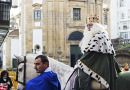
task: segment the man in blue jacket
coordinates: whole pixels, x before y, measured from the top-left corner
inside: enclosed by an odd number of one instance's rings
[[[49,62],[47,57],[43,55],[40,55],[35,58],[35,63],[34,61],[35,68],[37,73],[40,73],[40,75],[31,80],[27,82],[26,86],[26,90],[61,90],[61,86],[56,74],[55,72],[54,74],[53,70],[52,72],[49,66]]]

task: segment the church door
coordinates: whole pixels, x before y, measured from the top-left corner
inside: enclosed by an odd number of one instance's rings
[[[71,66],[74,67],[74,65],[75,65],[77,60],[82,56],[82,54],[80,50],[80,47],[77,45],[70,45],[70,50],[71,62]]]

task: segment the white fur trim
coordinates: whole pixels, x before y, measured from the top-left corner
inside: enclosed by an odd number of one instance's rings
[[[93,23],[93,25],[90,31],[88,30],[87,25],[85,28],[83,36],[84,34],[84,36],[79,45],[81,49],[81,52],[84,53],[85,48],[91,48],[90,45],[88,45],[90,42],[90,40],[92,44],[92,39],[94,39],[94,36],[97,36],[97,33],[100,33],[100,36],[98,35],[100,38],[102,33],[103,34],[107,37],[104,39],[104,41],[109,44],[106,45],[111,45],[111,42],[108,36],[108,33],[107,32],[101,24],[97,23]],[[111,47],[107,46],[109,47],[104,46],[107,47],[105,48],[104,49],[104,50],[100,51],[104,53],[105,53],[107,52],[103,52],[105,51],[106,48],[107,48],[109,50],[110,49],[112,50],[108,52],[108,53],[113,54],[112,51],[114,52],[113,46]],[[92,51],[97,51],[98,48],[99,50],[99,44],[98,47],[97,44],[95,44],[97,47],[95,48],[96,49]],[[107,38],[109,41],[107,42]],[[103,40],[101,41],[103,42]]]
[[[88,48],[87,46],[84,50],[85,52],[92,51],[100,52],[105,53],[109,53],[115,55],[115,51],[112,44],[110,39],[108,37],[104,32],[100,33],[94,34],[96,35],[92,38],[88,44]]]

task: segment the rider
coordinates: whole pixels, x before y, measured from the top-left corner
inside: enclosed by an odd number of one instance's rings
[[[90,84],[91,86],[91,80],[93,80],[93,79],[100,83],[106,88],[110,90],[116,90],[116,81],[115,81],[117,76],[120,71],[120,70],[114,56],[115,56],[115,51],[112,44],[110,38],[109,40],[108,34],[105,30],[103,26],[101,24],[97,23],[98,21],[98,17],[94,16],[95,17],[90,17],[89,20],[90,21],[86,26],[85,25],[84,36],[82,40],[79,45],[83,54],[83,55],[77,63],[75,67],[76,68],[74,72],[71,76],[68,81],[69,82],[71,83],[73,81],[74,84],[72,84],[69,86],[75,89],[73,90],[91,90]],[[71,88],[67,90],[72,90]],[[66,87],[68,87],[67,84]],[[86,85],[83,84],[85,83]],[[73,80],[74,79],[76,80]]]

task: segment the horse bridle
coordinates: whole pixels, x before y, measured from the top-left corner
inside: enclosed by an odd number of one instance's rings
[[[17,66],[16,77],[16,81],[24,86],[26,85],[26,65],[27,59],[26,61],[26,56],[24,56],[24,60],[22,61],[21,62],[18,58],[17,61]],[[18,80],[19,73],[19,69],[18,66],[23,63],[23,71],[24,69],[23,74],[23,82]]]

